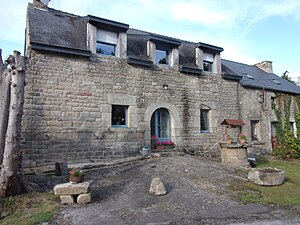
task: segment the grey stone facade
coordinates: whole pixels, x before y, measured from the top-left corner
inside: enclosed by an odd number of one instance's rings
[[[254,150],[271,152],[271,138],[270,123],[276,121],[271,105],[271,97],[275,96],[272,88],[263,88],[253,85],[238,69],[250,66],[221,61],[220,53],[223,49],[211,45],[186,42],[178,48],[179,40],[170,40],[177,45],[172,47],[171,64],[167,65],[155,64],[155,43],[151,41],[153,37],[149,33],[131,30],[128,46],[132,49],[127,53],[126,25],[117,23],[118,29],[123,29],[119,37],[121,41],[116,57],[95,54],[95,26],[87,22],[86,26],[82,26],[83,20],[68,14],[57,18],[50,12],[37,10],[29,5],[29,18],[27,22],[26,52],[29,59],[23,121],[22,142],[25,166],[40,166],[63,160],[71,162],[92,162],[122,158],[139,154],[142,147],[151,145],[151,118],[157,109],[166,109],[170,115],[171,125],[171,138],[179,150],[187,149],[203,156],[220,158],[219,142],[224,141],[225,127],[220,125],[224,119],[241,119],[247,124],[242,128],[250,142],[251,130],[251,121],[258,121],[258,138],[255,142]],[[81,35],[86,31],[87,41],[81,43],[83,49],[75,49],[77,42],[81,42],[78,37],[73,44],[71,36],[63,43],[64,34],[55,30],[57,42],[49,45],[50,37],[46,40],[34,33],[44,32],[42,28],[48,20],[57,24],[52,29],[59,29],[59,19],[69,17],[63,28],[67,27],[72,35],[76,33],[71,26],[78,23],[78,27],[83,27]],[[127,116],[127,127],[112,127],[112,105],[122,105],[128,107]],[[214,55],[212,72],[203,71],[202,59],[204,51],[213,51]],[[200,132],[201,108],[209,111],[209,128],[207,132]],[[229,127],[228,132],[236,141],[241,129]],[[106,20],[92,17],[91,22],[108,25]],[[258,76],[265,72],[253,66],[251,70]],[[34,22],[40,16],[50,18],[46,20],[39,20],[40,25],[36,27]],[[154,40],[169,42],[169,38],[155,36]],[[146,51],[151,46],[152,51],[137,54],[140,47]],[[128,63],[131,56],[141,65]],[[183,64],[191,73],[182,73]],[[296,89],[289,94],[299,94],[300,90]],[[151,36],[148,41],[137,38]],[[279,87],[288,90],[288,83]]]
[[[23,121],[24,128],[23,135],[25,158],[41,164],[46,164],[50,161],[65,160],[74,162],[93,161],[116,158],[134,155],[144,146],[150,144],[150,123],[151,117],[155,110],[161,108],[167,108],[171,115],[172,138],[179,148],[191,148],[207,156],[219,156],[217,144],[212,150],[206,150],[222,139],[222,130],[219,125],[224,118],[237,118],[238,114],[236,100],[237,93],[235,89],[239,85],[235,82],[223,80],[220,74],[205,73],[200,77],[183,74],[176,68],[163,65],[155,65],[154,69],[146,69],[141,67],[128,65],[125,60],[107,56],[97,56],[93,60],[68,57],[49,54],[41,54],[31,50],[30,59],[30,64],[27,74],[26,96]],[[111,112],[113,104],[129,105],[129,128],[111,128]],[[202,104],[211,108],[210,125],[210,133],[200,134],[200,109]],[[167,90],[162,87],[164,83],[168,84]]]

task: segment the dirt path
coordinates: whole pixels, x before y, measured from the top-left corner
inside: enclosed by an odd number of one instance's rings
[[[300,217],[297,217],[297,210],[288,209],[284,209],[274,206],[268,206],[257,204],[244,204],[233,199],[231,191],[228,190],[228,185],[235,180],[239,179],[236,175],[234,170],[223,166],[218,163],[190,156],[174,156],[140,161],[130,164],[93,170],[88,172],[86,178],[95,180],[92,186],[93,199],[93,203],[85,205],[64,206],[63,210],[51,224],[94,225],[98,224],[105,225],[139,224],[147,224],[151,225],[160,224],[267,224],[300,224]],[[163,196],[153,196],[148,194],[150,183],[153,177],[160,177],[167,189],[167,195]]]

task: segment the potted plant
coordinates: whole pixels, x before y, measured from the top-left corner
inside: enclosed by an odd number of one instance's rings
[[[245,144],[245,143],[247,139],[246,135],[245,135],[242,133],[240,133],[239,136],[239,142],[241,145]]]
[[[164,146],[163,142],[157,141],[156,144],[156,149],[159,150],[163,150],[165,148],[165,144]]]
[[[78,168],[76,168],[72,169],[69,173],[70,174],[69,179],[70,183],[74,184],[76,183],[80,183],[84,181],[84,172]]]
[[[176,144],[175,146],[175,142],[174,144],[172,140],[168,140],[170,141],[164,141],[163,144],[165,149],[171,149],[175,148]]]

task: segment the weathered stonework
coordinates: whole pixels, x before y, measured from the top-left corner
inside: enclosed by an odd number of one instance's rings
[[[253,146],[254,151],[271,152],[271,138],[270,123],[277,120],[271,105],[271,97],[276,96],[273,92],[242,87],[238,82],[222,79],[221,75],[208,72],[204,72],[199,76],[180,73],[178,68],[164,65],[154,65],[153,70],[130,65],[123,59],[104,56],[95,56],[93,60],[68,57],[31,51],[29,65],[25,99],[23,123],[23,147],[25,160],[32,165],[41,166],[57,161],[66,160],[70,162],[93,162],[121,158],[138,154],[142,147],[150,144],[150,121],[153,114],[158,108],[165,108],[169,110],[171,117],[172,140],[176,143],[178,149],[188,149],[207,157],[220,157],[220,151],[218,143],[223,140],[225,128],[219,124],[226,118],[242,119],[246,124],[243,129],[249,140],[251,135],[251,120],[256,120],[260,122],[260,136]],[[115,128],[111,126],[111,116],[112,104],[124,104],[129,106],[128,116],[129,120],[128,128]],[[200,133],[200,107],[210,107],[210,133]],[[240,129],[227,129],[231,136],[236,140]],[[168,84],[168,89],[162,88],[164,83]]]
[[[178,68],[162,65],[155,65],[153,70],[130,65],[124,60],[112,57],[98,56],[94,60],[82,59],[39,53],[31,50],[26,90],[26,97],[24,109],[23,132],[25,159],[32,161],[38,166],[61,160],[66,160],[70,162],[89,162],[119,158],[136,155],[143,146],[150,145],[150,124],[151,116],[157,108],[165,108],[169,110],[171,115],[172,137],[178,148],[192,148],[201,154],[208,156],[219,156],[219,150],[217,146],[210,148],[216,143],[221,140],[223,132],[219,125],[224,118],[237,118],[236,96],[237,92],[233,89],[238,85],[234,82],[223,80],[220,74],[204,73],[200,77],[183,74],[179,72]],[[129,128],[117,128],[111,127],[111,104],[122,104],[129,105]],[[211,109],[211,133],[205,134],[200,133],[200,105],[208,105]],[[162,87],[162,83],[167,83],[169,87],[167,90]]]

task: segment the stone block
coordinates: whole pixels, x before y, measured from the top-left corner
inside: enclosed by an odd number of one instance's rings
[[[61,203],[64,204],[74,204],[74,197],[71,195],[60,195]]]
[[[150,185],[149,194],[155,195],[158,196],[164,195],[168,192],[166,192],[164,184],[161,182],[160,178],[153,178]]]
[[[86,204],[91,202],[91,193],[88,193],[84,194],[80,194],[77,198],[77,203],[82,204]]]
[[[84,194],[89,192],[89,188],[91,183],[91,181],[86,181],[88,182],[84,182],[75,184],[67,183],[59,184],[54,187],[54,191],[55,195],[75,195]]]

